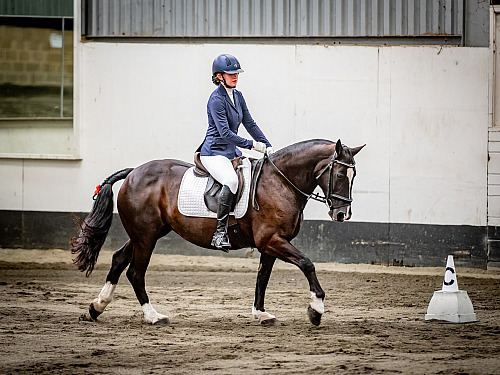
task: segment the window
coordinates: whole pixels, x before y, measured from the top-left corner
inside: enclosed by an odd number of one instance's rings
[[[73,20],[65,18],[0,17],[0,30],[2,51],[0,55],[0,119],[22,118],[71,118],[73,114],[72,92],[73,86]]]
[[[0,157],[53,158],[74,158],[75,154],[73,120],[73,0],[46,0],[34,2],[24,1],[8,2],[0,1]]]

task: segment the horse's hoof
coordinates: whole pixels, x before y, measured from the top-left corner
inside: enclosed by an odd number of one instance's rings
[[[158,319],[157,321],[152,324],[154,325],[166,325],[170,323],[170,320],[169,319],[165,317],[165,318]]]
[[[84,313],[79,317],[79,321],[89,322],[93,322],[96,320],[94,320],[86,313]]]
[[[262,320],[260,323],[260,324],[266,326],[279,326],[280,324],[280,322],[275,318],[273,318],[271,319]]]
[[[308,316],[310,321],[313,325],[318,326],[320,325],[321,321],[322,314],[319,313],[310,306],[308,306]]]
[[[98,315],[102,314],[95,309],[92,302],[89,306],[89,313],[90,317],[93,321],[97,321]]]

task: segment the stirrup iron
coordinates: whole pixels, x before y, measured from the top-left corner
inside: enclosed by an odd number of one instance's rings
[[[222,232],[216,231],[212,239],[211,245],[224,252],[228,253],[231,246],[228,236],[226,232]]]

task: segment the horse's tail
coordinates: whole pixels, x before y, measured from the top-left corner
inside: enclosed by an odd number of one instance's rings
[[[113,196],[112,185],[116,182],[125,178],[134,168],[128,168],[116,172],[104,180],[102,184],[97,187],[93,199],[95,200],[91,211],[80,225],[80,230],[79,234],[71,239],[71,254],[78,254],[72,261],[78,268],[82,272],[86,271],[86,276],[89,277],[94,268],[96,262],[100,251],[105,241],[112,222],[113,212]]]

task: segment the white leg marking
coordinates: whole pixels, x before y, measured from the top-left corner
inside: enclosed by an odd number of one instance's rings
[[[265,320],[275,319],[277,318],[273,315],[267,312],[263,312],[259,310],[256,310],[254,306],[252,306],[252,316],[253,314],[256,319],[259,319],[259,322],[261,322]]]
[[[111,284],[112,283],[108,281],[104,286],[101,291],[98,297],[93,301],[93,305],[95,310],[100,313],[103,313],[108,304],[113,300],[114,294],[116,287],[116,283],[115,285]]]
[[[160,314],[156,311],[150,303],[145,303],[147,304],[142,305],[142,307],[144,314],[144,318],[148,323],[153,324],[154,324],[161,320],[168,320],[168,318],[166,315]]]
[[[324,299],[322,299],[318,298],[314,292],[311,292],[311,295],[312,301],[310,304],[311,308],[320,314],[324,314]]]

